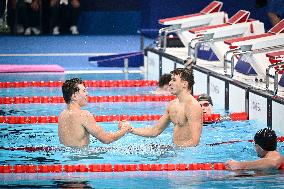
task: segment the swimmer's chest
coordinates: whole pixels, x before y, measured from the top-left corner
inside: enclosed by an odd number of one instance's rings
[[[169,113],[171,121],[172,122],[173,122],[175,126],[183,126],[187,124],[188,120],[186,116],[186,111],[184,107],[182,106],[178,107],[180,106],[172,106],[174,107],[170,108]]]

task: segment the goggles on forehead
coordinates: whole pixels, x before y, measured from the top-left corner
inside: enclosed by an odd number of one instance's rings
[[[211,104],[208,102],[204,102],[206,103],[201,103],[200,106],[203,107],[207,107]]]

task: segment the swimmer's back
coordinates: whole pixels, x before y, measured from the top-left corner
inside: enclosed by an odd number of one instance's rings
[[[84,126],[83,128],[83,123],[84,111],[78,110],[71,110],[73,111],[68,110],[64,110],[60,115],[59,117],[58,126],[58,131],[59,139],[61,143],[67,146],[79,147],[88,145],[89,141],[89,136],[85,130]]]

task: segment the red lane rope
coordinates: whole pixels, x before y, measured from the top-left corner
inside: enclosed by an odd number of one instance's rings
[[[134,87],[153,86],[157,86],[158,81],[154,80],[85,80],[84,82],[86,87]],[[7,81],[9,82],[0,82],[0,88],[14,88],[33,87],[61,87],[63,83],[63,81],[21,81],[11,82]]]
[[[184,164],[179,164],[113,164],[115,165],[109,164],[93,164],[87,165],[83,164],[73,165],[60,165],[62,164],[44,165],[0,165],[0,173],[50,173],[73,172],[114,172],[137,171],[183,171],[206,170],[226,170],[225,163],[202,163]],[[284,169],[284,163],[278,168],[282,170]]]
[[[58,123],[58,116],[0,116],[0,123],[15,124],[27,124],[46,123]],[[142,115],[106,115],[94,116],[97,122],[109,122],[125,120],[132,121],[144,121],[159,120],[162,115],[152,114],[144,114]],[[227,116],[225,120],[238,121],[247,120],[248,116],[246,112],[241,112],[237,113],[235,112]],[[212,114],[211,116],[205,115],[203,117],[203,122],[205,123],[221,122],[223,119],[220,114]]]
[[[170,101],[176,98],[175,96],[171,95],[134,95],[124,96],[117,95],[119,96],[88,96],[88,102],[92,103],[103,102],[135,102],[154,101]],[[0,104],[21,104],[42,103],[64,103],[64,101],[63,97],[59,96],[38,96],[22,97],[18,96],[16,97],[0,97]]]

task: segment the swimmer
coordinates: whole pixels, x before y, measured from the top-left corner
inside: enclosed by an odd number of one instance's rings
[[[94,116],[90,112],[86,110],[80,109],[87,104],[88,93],[86,89],[82,80],[78,78],[72,78],[74,79],[67,80],[63,83],[62,88],[63,97],[68,107],[60,113],[58,124],[58,133],[60,142],[64,145],[70,147],[84,147],[88,145],[90,140],[90,135],[96,137],[99,141],[103,143],[108,144],[117,140],[126,134],[132,129],[129,123],[124,121],[119,123],[117,132],[105,132],[103,128],[96,123]]]
[[[171,74],[163,74],[160,78],[159,80],[157,89],[154,92],[153,90],[153,94],[162,95],[169,95],[171,94],[169,90],[169,83],[171,80]]]
[[[159,135],[169,126],[171,121],[174,125],[173,132],[173,142],[176,146],[183,147],[190,147],[197,146],[199,143],[203,125],[202,117],[202,110],[197,100],[191,94],[194,83],[194,78],[193,74],[192,69],[181,68],[177,68],[171,72],[171,80],[169,84],[171,94],[177,96],[177,98],[171,101],[168,105],[165,113],[159,120],[155,126],[142,128],[133,128],[130,132],[136,135],[146,137],[155,137]]]
[[[226,161],[225,165],[228,170],[259,170],[274,169],[278,169],[284,161],[284,157],[276,150],[277,146],[277,137],[274,131],[270,129],[266,128],[260,130],[255,134],[254,139],[255,149],[260,159],[253,161],[244,161],[240,162],[232,160]]]
[[[198,96],[197,100],[199,103],[202,109],[203,113],[204,114],[211,115],[213,112],[213,104],[212,100],[210,96],[206,94],[202,94]]]

